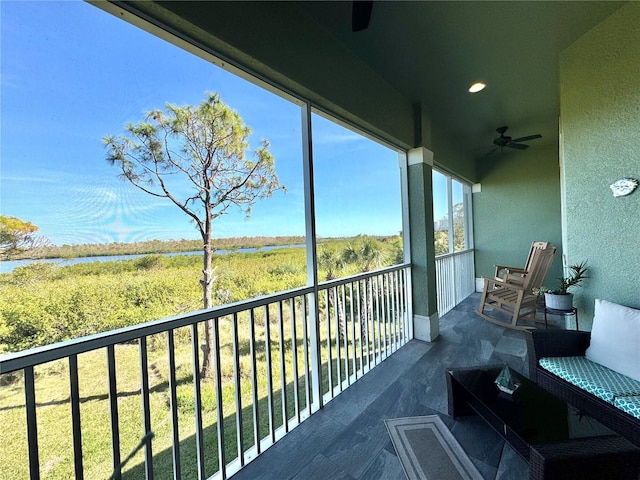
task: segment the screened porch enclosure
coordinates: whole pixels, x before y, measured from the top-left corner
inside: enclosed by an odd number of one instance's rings
[[[445,181],[444,206],[433,225],[436,241],[417,254],[435,261],[436,291],[423,291],[424,278],[418,278],[419,296],[437,297],[437,312],[414,312],[415,283],[409,239],[412,223],[409,207],[407,149],[357,127],[302,96],[283,90],[219,59],[208,51],[198,51],[194,63],[204,62],[207,68],[224,66],[239,77],[228,82],[246,81],[248,94],[237,97],[263,107],[250,115],[270,119],[258,133],[275,139],[273,144],[291,195],[273,199],[272,211],[257,205],[254,215],[261,230],[287,224],[304,238],[305,266],[280,265],[280,271],[293,278],[288,287],[260,286],[235,295],[230,289],[220,291],[218,307],[187,312],[183,304],[173,306],[170,314],[156,315],[127,326],[0,355],[4,424],[11,436],[12,461],[2,460],[0,478],[102,478],[113,472],[115,478],[229,478],[267,450],[414,339],[415,314],[445,315],[473,291],[474,271],[470,185],[434,170],[433,185]],[[86,192],[109,191],[100,201],[124,198],[128,205],[104,205],[96,211],[117,212],[112,222],[92,218],[89,225],[118,225],[121,217],[134,222],[142,218],[124,207],[149,207],[148,199],[113,187],[117,176],[101,163],[96,178],[73,187]],[[146,235],[149,230],[171,236],[190,220],[181,218],[164,230],[146,219],[122,232],[103,230],[87,232],[77,212],[66,213],[69,224],[58,241],[74,241],[79,234],[88,242],[106,239],[115,243]],[[213,326],[214,376],[201,379],[206,325]],[[60,222],[58,209],[48,206],[46,194],[29,195],[40,202],[46,227]],[[82,136],[92,139],[86,158],[103,158],[97,130]],[[67,133],[92,124],[87,117],[61,120]],[[167,32],[160,33],[174,44],[193,53],[194,46]],[[334,251],[322,242],[335,237],[348,243],[343,252]],[[60,162],[61,178],[75,178],[75,165]],[[107,10],[130,19],[125,7],[107,4]],[[116,82],[131,100],[134,82]],[[156,27],[137,17],[131,22],[158,33]],[[377,238],[389,248],[384,252],[371,246],[370,238]],[[241,222],[221,223],[225,233]],[[126,118],[110,119],[120,128]],[[73,199],[73,206],[93,203]],[[96,66],[95,77],[103,75],[105,71]],[[74,194],[71,188],[55,198]],[[232,77],[226,69],[220,77]]]

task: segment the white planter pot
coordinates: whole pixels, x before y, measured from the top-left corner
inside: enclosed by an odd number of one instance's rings
[[[563,295],[559,295],[555,294],[545,293],[545,302],[546,308],[554,309],[559,310],[571,310],[573,307],[573,294],[569,293]]]

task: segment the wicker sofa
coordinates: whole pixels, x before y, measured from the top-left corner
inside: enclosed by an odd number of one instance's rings
[[[618,317],[601,319],[598,325],[598,301],[596,301],[596,312],[592,332],[557,330],[534,330],[527,335],[530,377],[544,389],[573,405],[584,413],[596,419],[640,447],[640,381],[635,365],[640,356],[640,343],[633,349],[633,342],[640,341],[640,311],[634,309],[626,310],[614,310]],[[626,351],[631,358],[632,371],[619,366],[614,359]],[[596,347],[600,349],[605,348],[604,353],[599,357],[593,354]],[[627,322],[615,338],[616,325]],[[621,315],[626,315],[630,321],[617,322]],[[628,308],[609,304],[623,309]],[[640,370],[640,361],[636,367]]]

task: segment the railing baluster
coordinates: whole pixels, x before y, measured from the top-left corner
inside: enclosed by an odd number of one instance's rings
[[[403,272],[401,271],[397,274],[398,282],[398,299],[397,324],[398,333],[397,338],[398,343],[399,347],[403,345],[406,337],[405,319],[405,315],[404,288],[405,288]]]
[[[363,351],[365,362],[365,369],[362,373],[370,368],[370,348],[368,338],[368,334],[366,310],[365,288],[364,287],[363,281],[356,282],[358,298],[357,303],[358,317],[361,333],[361,341],[363,345]]]
[[[111,433],[112,449],[113,467],[116,479],[120,478],[119,470],[121,461],[120,452],[119,424],[117,398],[116,370],[115,353],[115,346],[110,344],[107,348],[108,381],[109,393],[110,411]]]
[[[366,365],[367,369],[371,369],[370,360],[371,351],[369,337],[368,318],[366,304],[366,284],[362,281],[357,281],[358,299],[358,314],[361,330],[361,341],[365,343],[366,359]]]
[[[352,368],[355,380],[358,378],[357,359],[358,354],[357,345],[356,329],[355,328],[356,319],[354,317],[354,311],[353,304],[354,300],[353,289],[353,283],[349,281],[349,318],[351,325],[351,332],[353,345],[352,352]]]
[[[74,459],[74,470],[76,480],[82,480],[84,476],[82,446],[81,419],[80,412],[80,399],[79,390],[78,367],[77,355],[73,354],[68,357],[69,365],[70,391],[70,399],[73,443]]]
[[[342,378],[341,355],[341,351],[340,338],[342,331],[340,323],[341,323],[339,308],[339,299],[336,285],[330,290],[333,297],[335,325],[336,366],[337,385],[339,393],[342,389]]]
[[[379,300],[381,316],[380,320],[381,324],[381,337],[383,345],[384,354],[384,358],[388,357],[390,353],[389,346],[390,333],[391,333],[389,301],[388,290],[389,287],[388,276],[384,274],[376,276],[377,288],[377,296]]]
[[[286,368],[285,361],[286,357],[285,353],[284,330],[283,309],[282,300],[278,304],[278,321],[279,333],[280,367],[281,389],[282,415],[283,427],[285,432],[289,432],[288,416],[286,383]]]
[[[363,335],[364,333],[362,329],[361,310],[360,303],[361,305],[360,290],[360,281],[355,282],[356,290],[355,297],[352,296],[352,306],[355,302],[356,308],[355,308],[357,316],[353,318],[355,328],[355,322],[357,321],[359,325],[359,344],[360,364],[360,368],[361,374],[364,374],[365,367],[364,352],[364,340]]]
[[[399,275],[393,275],[394,287],[393,291],[395,300],[394,306],[395,304],[393,315],[394,334],[395,350],[397,351],[401,345],[400,340],[402,332],[400,321],[402,317],[401,316],[400,277]]]
[[[405,328],[407,333],[406,338],[406,342],[412,339],[414,334],[412,312],[413,312],[412,305],[412,293],[411,288],[412,288],[410,272],[403,271],[403,276],[404,288],[408,289],[404,292],[405,318]]]
[[[227,479],[226,468],[224,436],[224,409],[222,391],[222,378],[220,352],[219,326],[220,318],[218,317],[212,320],[213,326],[214,352],[215,389],[216,399],[217,436],[219,467],[219,477],[223,480]]]
[[[143,430],[145,435],[151,432],[151,418],[150,395],[149,383],[148,362],[147,337],[141,337],[139,340],[139,354],[141,381],[141,397],[143,420]],[[147,442],[145,446],[145,462],[144,467],[146,480],[153,480],[154,474],[153,465],[152,442]]]
[[[257,455],[261,453],[259,426],[259,400],[257,376],[257,366],[255,337],[255,311],[252,307],[250,311],[249,326],[249,334],[251,365],[252,397],[252,407],[254,436],[254,443]]]
[[[407,332],[406,327],[404,323],[404,319],[406,316],[406,305],[404,293],[404,288],[406,288],[405,279],[402,271],[397,274],[398,280],[398,295],[398,310],[397,314],[398,322],[398,331],[399,329],[398,338],[399,346],[403,346],[406,336]]]
[[[325,288],[325,304],[327,336],[327,350],[328,358],[327,362],[328,378],[328,391],[331,399],[333,396],[333,362],[332,358],[331,335],[331,316],[330,299],[329,290]]]
[[[340,306],[340,312],[341,320],[343,327],[343,341],[344,363],[345,378],[348,386],[350,383],[349,365],[348,330],[348,320],[346,315],[345,292],[345,286],[343,283],[339,288],[339,294],[341,299]]]
[[[177,398],[177,387],[176,372],[174,330],[170,328],[167,333],[168,364],[169,372],[170,406],[172,433],[172,457],[174,469],[173,474],[174,480],[179,480],[181,476],[180,447]]]
[[[398,348],[404,344],[405,333],[404,322],[404,299],[403,295],[404,281],[402,273],[403,272],[399,272],[397,276],[397,297],[398,299],[396,315],[397,331],[396,339]]]
[[[383,358],[387,358],[390,354],[389,335],[390,334],[389,327],[389,299],[387,298],[387,294],[384,288],[386,283],[388,285],[388,278],[385,283],[385,275],[379,275],[376,277],[377,287],[377,297],[379,298],[380,308],[380,321],[382,349],[384,353]]]
[[[392,352],[396,351],[398,347],[397,342],[397,336],[398,332],[397,327],[397,304],[396,300],[397,288],[396,278],[393,273],[385,274],[387,281],[387,299],[389,335],[388,345]]]
[[[300,412],[299,385],[299,371],[297,349],[297,328],[296,321],[297,319],[295,307],[295,298],[291,298],[289,303],[291,322],[291,332],[292,354],[293,384],[294,406],[294,415],[297,423],[300,423],[301,419]]]
[[[196,445],[196,460],[198,476],[198,480],[204,480],[206,477],[205,473],[204,442],[202,412],[202,400],[200,378],[200,361],[199,357],[200,345],[198,327],[198,323],[191,324],[191,340],[192,362],[193,381],[194,393],[194,417]]]
[[[372,328],[374,341],[374,365],[377,365],[382,355],[380,336],[380,328],[379,301],[378,301],[376,289],[374,289],[374,281],[377,285],[377,277],[370,277],[368,280],[371,315]]]
[[[392,321],[390,312],[389,291],[389,277],[384,274],[379,276],[382,287],[379,294],[382,305],[381,310],[380,308],[382,318],[380,320],[382,323],[382,327],[384,334],[384,340],[385,358],[386,358],[393,353],[391,339],[391,333]]]
[[[264,305],[265,340],[265,354],[267,382],[267,390],[269,429],[269,432],[271,443],[275,443],[275,428],[274,407],[273,388],[272,365],[270,330],[270,324],[269,305]]]
[[[238,316],[235,312],[232,317],[232,337],[233,355],[234,377],[235,390],[236,424],[237,455],[241,466],[245,465],[244,452],[243,425],[242,416],[242,392],[241,383],[240,360],[238,329]]]
[[[394,284],[394,325],[395,349],[397,350],[400,346],[400,333],[401,335],[400,325],[401,311],[400,280],[398,272],[393,272]]]
[[[377,343],[377,336],[375,318],[373,294],[372,281],[373,281],[371,276],[365,280],[366,304],[366,309],[369,323],[368,324],[368,330],[371,334],[370,342],[372,347],[372,358],[373,366],[377,366],[377,358],[379,351]]]
[[[310,340],[308,328],[308,324],[310,316],[307,311],[307,304],[306,295],[301,295],[301,308],[303,332],[303,350],[305,374],[304,378],[305,382],[305,394],[306,408],[309,414],[312,412],[311,403],[312,405],[311,392],[311,386],[310,369],[311,367],[309,359],[309,342]]]
[[[390,325],[389,324],[390,320],[389,315],[389,301],[387,288],[388,286],[388,278],[384,275],[378,275],[376,278],[376,282],[377,286],[376,291],[379,304],[379,308],[380,316],[379,320],[380,324],[380,338],[382,345],[383,359],[388,357],[390,353],[389,346]]]
[[[26,411],[27,429],[28,443],[30,480],[39,480],[40,476],[39,461],[38,435],[37,430],[36,402],[35,395],[35,379],[33,366],[24,367],[25,407]]]
[[[385,328],[386,339],[385,342],[387,350],[387,357],[395,351],[395,329],[394,306],[393,296],[394,292],[393,278],[391,274],[382,274],[382,280],[386,286],[384,292],[385,313],[386,317]]]
[[[377,306],[376,309],[379,337],[380,353],[379,358],[379,362],[387,358],[389,354],[387,341],[386,320],[386,314],[385,310],[386,306],[384,295],[381,285],[384,281],[379,274],[374,279],[374,292]]]

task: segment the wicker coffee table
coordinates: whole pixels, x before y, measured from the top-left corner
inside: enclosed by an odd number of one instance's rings
[[[505,394],[498,389],[494,382],[503,367],[489,367],[485,368],[457,369],[446,371],[449,414],[455,418],[463,415],[478,414],[530,464],[530,479],[621,479],[638,480],[638,468],[640,457],[640,449],[591,418],[580,414],[572,406],[548,393],[523,376],[513,373],[520,386],[512,395]]]

